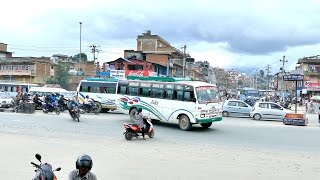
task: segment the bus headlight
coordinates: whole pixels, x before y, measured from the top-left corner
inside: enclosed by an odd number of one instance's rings
[[[205,114],[201,114],[200,117],[200,118],[204,118],[205,116]]]

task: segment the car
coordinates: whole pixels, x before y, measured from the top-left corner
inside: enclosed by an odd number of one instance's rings
[[[225,117],[230,116],[246,117],[250,117],[250,114],[252,107],[248,104],[243,101],[237,100],[226,100],[223,105],[222,115]]]
[[[13,106],[14,102],[14,101],[13,97],[9,96],[11,95],[5,92],[1,92],[0,95],[0,107],[3,108],[8,108]]]
[[[292,113],[293,111],[286,109],[280,105],[272,102],[256,102],[250,113],[250,117],[256,120],[267,119],[283,120],[287,112],[288,113]]]

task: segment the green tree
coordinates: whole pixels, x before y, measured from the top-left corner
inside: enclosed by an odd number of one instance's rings
[[[58,84],[62,87],[66,89],[70,88],[69,87],[69,73],[68,75],[69,68],[69,64],[67,63],[60,62],[54,66],[54,77],[52,78],[46,79],[45,83],[46,82],[48,84]]]
[[[72,57],[73,62],[74,61],[79,62],[79,59],[80,53],[77,54]],[[87,55],[85,53],[81,53],[81,61],[87,61]]]

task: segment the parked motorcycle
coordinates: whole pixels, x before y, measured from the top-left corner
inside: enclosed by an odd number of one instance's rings
[[[39,164],[37,164],[33,162],[30,163],[37,169],[35,171],[36,173],[33,179],[31,180],[57,180],[57,178],[54,173],[54,171],[60,171],[61,169],[59,166],[57,169],[53,170],[51,165],[47,163],[42,164],[41,159],[41,155],[37,154],[35,155],[36,159],[41,163]]]
[[[136,124],[132,124],[124,123],[125,132],[123,134],[125,135],[125,139],[127,140],[131,140],[133,137],[138,138],[140,136],[142,136],[142,129]],[[151,119],[147,118],[149,119],[144,118],[144,121],[146,125],[145,132],[145,134],[152,138],[154,137],[154,133],[153,124],[151,123]]]
[[[80,115],[80,111],[78,106],[74,106],[72,109],[71,111],[70,109],[70,114],[73,120],[77,120],[79,122]]]
[[[60,110],[56,103],[49,104],[43,103],[42,109],[45,114],[47,114],[49,112],[54,112],[58,115],[60,114]]]

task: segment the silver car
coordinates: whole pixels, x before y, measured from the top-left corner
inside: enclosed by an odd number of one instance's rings
[[[249,117],[252,109],[252,107],[248,104],[242,101],[238,100],[227,100],[224,102],[222,114],[224,117],[231,116],[245,117]]]
[[[282,121],[287,113],[293,112],[290,110],[288,110],[281,106],[275,103],[271,102],[256,102],[256,103],[250,113],[250,117],[251,117],[256,120],[265,119],[277,119]]]

